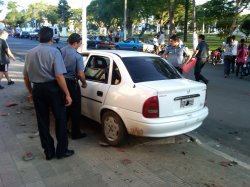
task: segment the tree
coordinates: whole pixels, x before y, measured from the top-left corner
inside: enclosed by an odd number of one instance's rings
[[[57,13],[57,6],[50,5],[48,8],[48,9],[45,14],[46,18],[47,16],[48,22],[49,22],[53,25],[52,26],[58,23],[59,19],[59,15]]]
[[[0,0],[0,5],[3,5],[4,4],[3,0]],[[2,9],[0,9],[0,14],[2,11]]]
[[[240,31],[244,33],[246,36],[246,40],[250,34],[250,18],[249,16],[247,20],[246,18],[240,27]]]
[[[71,9],[72,16],[71,19],[74,26],[75,32],[79,32],[81,30],[82,22],[82,9]]]
[[[13,27],[17,26],[17,21],[19,17],[20,19],[20,14],[17,9],[18,6],[16,2],[12,1],[9,1],[8,5],[7,3],[7,8],[9,11],[6,16],[5,19],[8,25],[12,26]]]
[[[68,4],[67,0],[59,0],[57,13],[58,13],[60,20],[61,18],[61,23],[63,26],[67,26],[68,24],[69,19],[71,16],[70,7]]]

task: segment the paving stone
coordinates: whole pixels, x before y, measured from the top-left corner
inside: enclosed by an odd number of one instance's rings
[[[46,179],[44,178],[52,177],[56,176],[56,172],[55,171],[52,167],[50,163],[49,165],[48,161],[47,163],[42,163],[38,165],[36,165],[36,168],[41,178]]]
[[[19,175],[17,171],[14,172],[2,174],[0,174],[0,176],[4,185],[4,186],[9,187],[19,187],[25,184],[23,183],[22,179],[23,178]]]
[[[23,180],[26,184],[33,183],[41,181],[41,178],[37,170],[35,169],[37,168],[31,167],[25,167],[27,168],[23,168],[18,170]]]
[[[26,187],[46,187],[44,183],[41,181],[36,181],[38,182],[30,183],[26,184]]]

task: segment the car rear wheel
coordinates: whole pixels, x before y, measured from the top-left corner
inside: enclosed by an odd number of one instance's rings
[[[121,48],[119,46],[115,46],[115,49],[119,50]]]
[[[127,135],[127,132],[123,122],[121,118],[115,113],[111,111],[108,111],[103,114],[102,118],[103,132],[105,140],[111,145],[116,146],[121,145],[124,141]]]

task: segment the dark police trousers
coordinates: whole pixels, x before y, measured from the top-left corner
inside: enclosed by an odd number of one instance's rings
[[[72,99],[72,104],[68,107],[67,108],[67,122],[70,118],[71,120],[71,133],[72,137],[80,135],[81,131],[80,130],[81,109],[81,95],[80,88],[79,84],[77,80],[74,80],[66,79],[67,86],[70,93],[70,95]]]
[[[37,119],[40,138],[42,146],[46,155],[55,153],[54,141],[50,133],[49,121],[50,108],[55,119],[55,130],[57,142],[56,151],[56,155],[63,155],[67,151],[68,147],[67,127],[66,116],[65,98],[63,93],[55,80],[51,82],[43,83],[34,83],[32,94],[33,94],[33,98],[36,114]]]

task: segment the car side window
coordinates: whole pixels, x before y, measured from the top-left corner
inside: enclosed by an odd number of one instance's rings
[[[111,84],[114,85],[118,85],[121,81],[121,75],[119,69],[114,61],[113,63],[112,77]]]
[[[85,71],[85,76],[87,80],[100,82],[103,83],[108,83],[109,68],[110,64],[110,59],[106,57],[98,56],[91,56],[88,61],[84,73]]]

